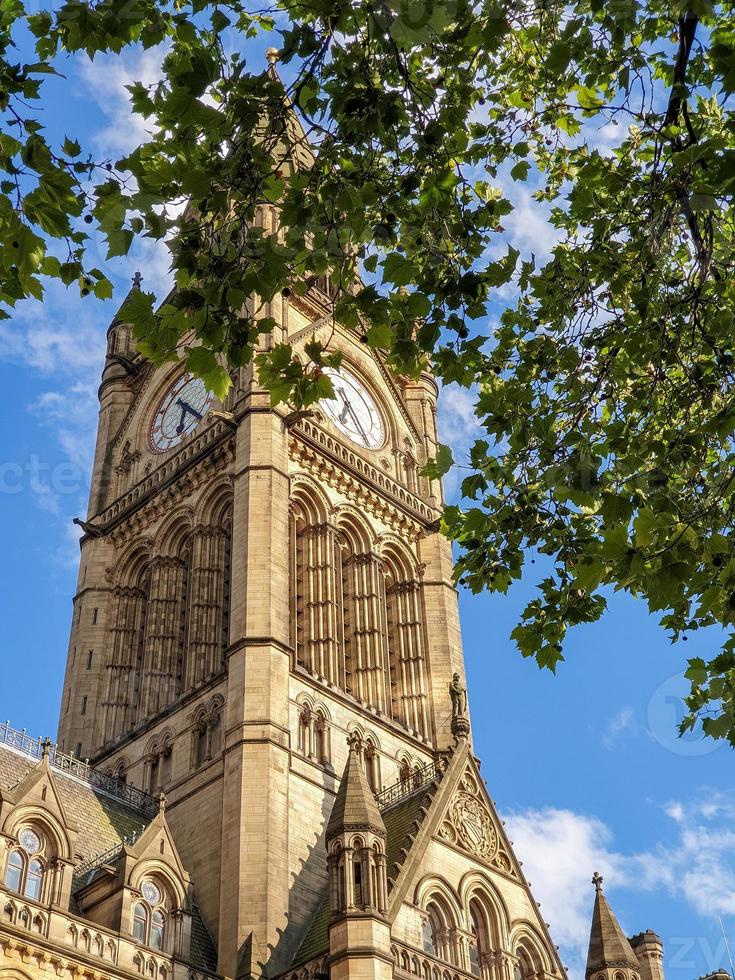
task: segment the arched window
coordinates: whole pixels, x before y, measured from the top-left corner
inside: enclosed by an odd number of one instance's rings
[[[442,945],[441,938],[443,930],[443,924],[441,916],[436,905],[431,902],[427,908],[427,915],[423,925],[422,935],[424,951],[438,957],[442,957]]]
[[[298,731],[298,748],[300,753],[304,755],[311,755],[311,729],[312,715],[311,710],[308,705],[305,705],[300,712],[299,716]]]
[[[164,949],[167,924],[167,900],[162,887],[152,880],[146,878],[140,886],[142,898],[135,905],[133,910],[132,933],[135,940],[158,950]]]
[[[152,915],[150,939],[150,946],[155,949],[162,950],[164,944],[165,922],[165,915],[161,910],[155,910]]]
[[[428,903],[426,907],[426,914],[427,918],[423,930],[423,939],[425,951],[450,963],[456,963],[456,924],[453,916],[445,901],[440,896],[435,896]]]
[[[25,861],[23,855],[18,851],[12,851],[9,856],[5,878],[5,882],[7,889],[20,894],[25,868]]]
[[[24,827],[19,831],[18,838],[19,847],[9,853],[5,873],[5,884],[8,890],[21,894],[33,901],[41,901],[43,893],[45,862],[53,856],[50,852],[48,843],[44,835],[30,827]]]
[[[144,944],[147,940],[148,930],[148,913],[146,907],[141,903],[137,903],[134,908],[133,925],[133,938]]]
[[[329,727],[328,722],[324,714],[321,710],[317,710],[314,717],[314,752],[317,759],[320,764],[325,765],[329,763],[331,756],[329,740]]]
[[[477,900],[473,899],[470,903],[469,912],[472,938],[469,949],[470,969],[475,976],[483,976],[485,966],[490,950],[490,946],[485,915]]]
[[[212,708],[210,719],[210,758],[216,759],[220,754],[222,750],[222,729],[221,708],[218,704]]]
[[[148,788],[147,789],[150,794],[154,794],[160,790],[161,783],[160,766],[160,757],[157,752],[149,758]]]
[[[517,959],[517,964],[514,971],[516,980],[532,980],[542,972],[538,955],[533,949],[529,949],[525,941],[523,941],[516,951]]]
[[[24,896],[34,901],[39,901],[41,896],[44,870],[42,862],[38,859],[33,859],[29,865],[25,883]]]
[[[370,741],[366,741],[363,754],[365,770],[369,787],[373,793],[378,793],[381,787],[380,766],[380,760],[378,752],[374,744]]]

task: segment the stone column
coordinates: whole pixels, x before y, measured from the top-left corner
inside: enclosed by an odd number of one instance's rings
[[[238,409],[234,487],[230,634],[225,725],[222,845],[218,949],[220,974],[229,977],[271,975],[281,972],[290,961],[297,938],[289,933],[289,750],[289,676],[291,653],[289,622],[289,506],[288,433],[280,415],[270,409],[269,394],[253,385]]]

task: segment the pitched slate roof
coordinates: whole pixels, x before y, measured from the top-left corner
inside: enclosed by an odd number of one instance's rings
[[[130,838],[138,834],[150,821],[150,817],[79,778],[52,767],[53,778],[67,816],[78,827],[77,848],[75,863],[80,864],[121,844],[124,837]],[[5,745],[0,744],[0,791],[12,789],[38,765],[38,760],[23,754]]]
[[[217,951],[198,906],[194,905],[193,910],[191,932],[190,961],[194,966],[213,974],[217,974]]]

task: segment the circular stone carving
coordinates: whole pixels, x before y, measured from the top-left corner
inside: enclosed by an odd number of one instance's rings
[[[498,847],[498,836],[488,811],[475,797],[463,792],[458,794],[453,805],[453,814],[455,826],[457,827],[461,843],[469,849],[488,859],[492,859],[496,854]]]
[[[29,828],[24,828],[20,833],[18,839],[21,846],[28,854],[32,855],[38,853],[41,848],[41,841],[35,832]]]

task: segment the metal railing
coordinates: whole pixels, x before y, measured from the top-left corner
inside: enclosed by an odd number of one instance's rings
[[[24,730],[13,729],[8,721],[0,724],[0,743],[5,745],[33,759],[39,760],[45,756],[49,757],[49,764],[56,769],[86,782],[94,788],[109,796],[115,798],[146,815],[151,816],[157,812],[158,804],[150,794],[128,785],[117,777],[100,771],[90,766],[88,760],[82,760],[71,754],[63,753],[50,740],[34,739]]]
[[[134,844],[140,837],[144,828],[142,827],[139,833],[123,837],[122,841],[106,851],[92,857],[75,868],[73,878],[75,885],[79,885],[79,880],[83,878],[97,868],[112,862],[117,859],[123,851],[124,847]]]
[[[443,773],[445,766],[443,762],[431,762],[420,768],[408,773],[396,783],[376,794],[376,800],[380,809],[384,809],[420,790],[428,784],[440,778]]]

